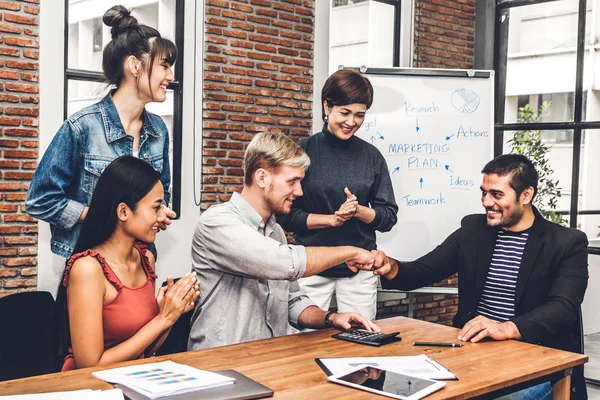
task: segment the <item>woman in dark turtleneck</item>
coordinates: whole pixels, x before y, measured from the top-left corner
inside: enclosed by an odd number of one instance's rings
[[[294,232],[296,244],[307,246],[332,246],[351,245],[370,250],[376,249],[375,231],[387,232],[396,224],[398,207],[395,201],[389,173],[385,160],[377,148],[354,135],[364,121],[366,112],[373,102],[373,89],[369,80],[357,72],[349,70],[339,70],[329,77],[322,90],[322,111],[324,126],[322,131],[299,142],[311,159],[311,164],[302,182],[303,196],[296,199],[290,214],[278,216],[278,222],[288,231]],[[356,311],[373,320],[376,315],[377,277],[367,271],[352,272],[344,263],[317,275],[301,279],[300,284],[317,306],[327,310],[335,292],[338,312]]]

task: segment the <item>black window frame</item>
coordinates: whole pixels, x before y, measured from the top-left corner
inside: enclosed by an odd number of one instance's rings
[[[176,9],[175,16],[175,44],[178,50],[178,55],[177,60],[174,66],[174,74],[175,80],[168,85],[167,89],[173,90],[173,124],[172,128],[173,144],[173,153],[171,177],[171,201],[170,208],[177,213],[176,219],[181,218],[181,183],[182,161],[183,96],[184,32],[184,6],[185,0],[176,0],[175,5]],[[69,28],[69,2],[65,0],[64,29],[64,90],[63,119],[68,119],[68,89],[70,81],[103,82],[103,76],[102,72],[70,68],[68,68]]]
[[[539,130],[552,131],[573,130],[573,138],[571,197],[569,211],[557,211],[558,214],[569,215],[569,226],[576,229],[579,215],[600,215],[600,210],[579,210],[578,203],[582,134],[584,130],[600,129],[600,120],[590,121],[583,121],[583,81],[585,46],[586,10],[586,0],[579,0],[576,51],[576,69],[574,99],[574,110],[573,121],[565,122],[509,123],[504,123],[505,111],[507,59],[508,45],[509,22],[505,23],[501,21],[509,21],[510,9],[523,6],[555,2],[561,0],[498,0],[495,5],[494,42],[494,68],[496,75],[495,133],[494,138],[494,156],[502,154],[505,131]],[[588,247],[589,253],[600,254],[600,247]]]

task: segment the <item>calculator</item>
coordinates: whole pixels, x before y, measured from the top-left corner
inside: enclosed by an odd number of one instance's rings
[[[379,346],[395,341],[401,340],[401,338],[397,336],[399,332],[386,333],[378,332],[370,332],[363,330],[353,329],[332,335],[333,338],[339,339],[361,344],[373,346]]]

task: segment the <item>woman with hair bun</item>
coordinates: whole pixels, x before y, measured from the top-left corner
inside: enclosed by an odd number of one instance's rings
[[[139,23],[124,6],[114,6],[104,13],[103,23],[111,27],[112,40],[103,49],[102,65],[105,82],[114,88],[102,100],[75,113],[62,124],[40,162],[32,180],[25,203],[26,211],[32,216],[47,222],[51,225],[51,251],[60,257],[53,261],[54,289],[58,283],[65,259],[72,254],[86,216],[93,192],[100,175],[111,161],[122,155],[133,155],[148,163],[159,173],[164,191],[165,220],[161,224],[161,229],[166,229],[176,214],[167,208],[170,198],[169,136],[166,125],[160,117],[147,111],[144,106],[151,102],[162,102],[166,101],[167,85],[174,80],[171,68],[177,57],[177,49],[173,42],[162,37],[156,29]]]

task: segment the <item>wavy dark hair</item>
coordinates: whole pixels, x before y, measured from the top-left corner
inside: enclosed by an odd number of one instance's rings
[[[141,61],[143,68],[147,70],[149,84],[154,65],[158,57],[163,58],[171,65],[175,63],[178,53],[176,46],[171,40],[162,37],[156,29],[139,23],[135,17],[131,16],[131,11],[121,5],[116,5],[106,11],[103,17],[103,23],[111,28],[112,40],[104,47],[102,62],[103,71],[106,83],[114,85],[118,87],[125,76],[123,63],[131,54]]]
[[[91,200],[86,218],[74,250],[74,254],[93,248],[107,241],[115,230],[118,222],[117,213],[117,207],[122,203],[126,204],[134,212],[139,201],[145,197],[160,180],[160,175],[154,168],[144,161],[132,156],[126,155],[117,158],[109,164],[99,178]],[[56,301],[56,314],[58,318],[58,354],[60,358],[65,356],[71,343],[67,305],[65,280],[66,268],[59,285]]]

